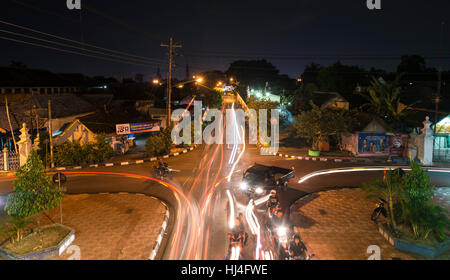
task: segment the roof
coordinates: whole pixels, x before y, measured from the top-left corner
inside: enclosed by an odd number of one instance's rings
[[[78,96],[83,99],[93,105],[97,108],[103,108],[105,104],[106,105],[109,105],[111,102],[113,98],[113,95],[111,94],[83,94]]]
[[[343,96],[336,92],[325,92],[315,91],[313,95],[312,100],[314,104],[320,107],[328,105],[331,102],[341,101],[342,102],[348,102]]]
[[[83,99],[74,94],[54,94],[50,95],[34,95],[22,101],[11,106],[11,111],[20,112],[25,112],[30,111],[33,107],[39,111],[45,111],[48,115],[47,107],[48,109],[48,101],[51,100],[52,118],[60,118],[70,116],[72,116],[95,111],[95,106]]]
[[[23,123],[26,123],[28,128],[36,127],[36,113],[39,117],[39,127],[42,127],[48,118],[48,100],[51,100],[52,110],[52,118],[56,119],[66,117],[78,115],[95,111],[95,107],[86,101],[73,94],[64,94],[60,95],[34,95],[29,97],[22,101],[9,106],[10,117],[13,130],[17,130],[21,128]],[[10,131],[10,127],[9,125],[5,106],[0,106],[0,128]]]
[[[358,132],[362,131],[366,129],[368,125],[374,121],[381,126],[384,130],[389,131],[393,130],[382,120],[382,119],[374,115],[367,113],[359,112],[355,117],[355,121],[352,125],[352,131],[357,132]]]

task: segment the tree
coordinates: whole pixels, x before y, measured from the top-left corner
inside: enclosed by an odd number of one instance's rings
[[[58,207],[64,196],[63,192],[53,183],[51,177],[46,174],[43,164],[38,155],[35,151],[32,151],[28,157],[26,164],[19,168],[16,174],[17,179],[14,183],[14,192],[8,195],[8,199],[4,209],[10,217],[22,219],[34,216],[36,215],[38,227],[40,233],[40,214],[45,211]]]
[[[318,90],[317,86],[315,84],[311,83],[306,84],[304,83],[296,90],[294,92],[292,100],[291,105],[289,108],[290,112],[294,115],[298,115],[299,114],[303,111],[308,111],[312,109],[311,105],[310,101],[311,102],[313,98],[314,92]]]
[[[334,135],[339,139],[342,134],[349,133],[351,129],[352,117],[348,111],[344,110],[336,110],[325,108],[321,108],[317,106],[312,102],[310,102],[312,109],[309,111],[304,111],[299,115],[297,117],[294,126],[298,138],[305,138],[309,140],[313,149],[317,149],[319,140]]]
[[[406,55],[401,57],[401,61],[397,68],[397,73],[402,74],[400,73],[411,74],[418,74],[422,73],[426,71],[426,64],[425,60],[422,56],[416,55]]]
[[[389,82],[381,81],[372,76],[371,86],[369,86],[367,92],[360,95],[368,101],[361,108],[366,108],[372,113],[377,115],[388,123],[394,126],[399,126],[403,117],[406,115],[406,111],[402,109],[400,98],[401,89],[400,84],[401,75],[399,74],[393,82]]]
[[[394,230],[397,230],[397,224],[396,219],[395,206],[400,200],[401,195],[403,191],[403,181],[402,172],[398,169],[394,170],[385,170],[384,176],[382,180],[378,178],[375,182],[364,183],[361,188],[367,193],[366,197],[367,199],[374,198],[380,198],[384,199],[387,203],[388,209],[388,223],[392,226]]]
[[[446,239],[446,234],[444,233],[450,229],[450,223],[445,210],[445,209],[439,206],[431,204],[434,194],[435,187],[430,183],[430,178],[425,170],[424,171],[417,162],[411,162],[411,171],[405,177],[405,190],[403,195],[404,203],[404,211],[403,215],[406,221],[411,227],[413,234],[416,239],[427,239],[430,233],[434,231],[437,237],[441,239]]]
[[[152,156],[159,156],[164,155],[169,153],[173,145],[172,138],[171,140],[171,135],[172,127],[168,127],[164,129],[159,133],[159,134],[151,136],[148,138],[145,145],[147,153]]]

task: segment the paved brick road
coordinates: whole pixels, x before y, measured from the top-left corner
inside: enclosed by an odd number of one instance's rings
[[[148,259],[150,255],[164,220],[166,208],[160,201],[155,198],[141,195],[129,194],[85,194],[81,195],[67,195],[63,202],[63,224],[76,229],[76,239],[73,244],[80,247],[82,260],[126,260]],[[55,222],[59,222],[59,210],[51,210],[49,215]],[[65,252],[59,259],[66,259],[70,256]]]
[[[378,245],[381,249],[381,259],[390,259],[394,258],[407,259],[424,258],[419,256],[414,256],[395,249],[383,239],[379,233],[376,225],[370,220],[370,216],[375,206],[376,201],[371,202],[364,199],[364,195],[360,189],[342,189],[321,192],[309,195],[296,202],[291,209],[291,218],[299,230],[302,237],[306,244],[317,257],[318,259],[327,260],[364,260],[370,256],[366,252],[369,245]],[[449,204],[448,198],[450,193],[448,188],[444,188],[438,193],[439,197],[435,201],[444,202],[443,206],[448,208]],[[438,258],[450,258],[449,252]]]

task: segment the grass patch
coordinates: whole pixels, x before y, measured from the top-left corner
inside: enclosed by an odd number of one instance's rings
[[[12,243],[8,241],[4,242],[0,247],[0,249],[8,251],[16,255],[23,255],[35,252],[56,246],[70,233],[70,229],[61,226],[51,225],[53,226],[46,227],[41,230],[43,245],[41,249],[41,237],[36,233],[31,233],[26,236],[19,242]]]

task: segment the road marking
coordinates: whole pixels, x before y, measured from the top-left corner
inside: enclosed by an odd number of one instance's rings
[[[91,164],[93,165],[89,165],[89,167],[93,167],[97,168],[98,166],[98,164]]]
[[[129,162],[121,162],[120,166],[121,164],[122,166],[125,165],[129,165]]]
[[[144,163],[144,160],[138,160],[137,159],[136,164],[139,164]]]
[[[57,170],[66,170],[66,167],[59,167],[61,168],[57,168]]]
[[[112,166],[115,164],[113,163],[108,163],[104,165],[107,167]]]

